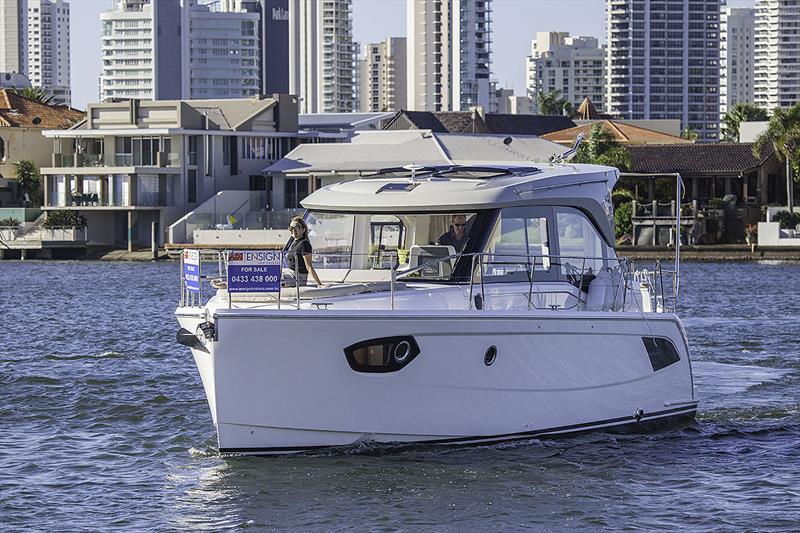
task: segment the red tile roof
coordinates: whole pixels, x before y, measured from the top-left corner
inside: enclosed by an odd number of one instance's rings
[[[543,138],[563,145],[570,146],[574,143],[575,137],[582,132],[587,140],[591,137],[591,129],[598,123],[613,136],[616,141],[623,144],[685,144],[693,142],[676,136],[617,121],[604,119],[597,122],[590,123],[543,135]]]
[[[0,89],[0,127],[18,127],[48,129],[55,129],[68,128],[84,118],[85,114],[78,110],[65,106],[44,104],[24,97],[6,89]]]

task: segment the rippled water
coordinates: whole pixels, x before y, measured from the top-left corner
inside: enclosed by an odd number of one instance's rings
[[[471,448],[404,450],[369,448],[305,457],[220,459],[215,452],[214,429],[197,373],[188,351],[173,342],[177,325],[172,315],[178,294],[176,264],[20,262],[0,262],[0,309],[4,330],[0,347],[0,529],[66,530],[228,528],[327,530],[356,529],[514,530],[529,527],[543,530],[646,528],[797,530],[800,517],[800,268],[797,264],[684,264],[682,312],[693,350],[697,394],[702,401],[697,423],[682,429],[646,435],[591,434],[573,438]]]

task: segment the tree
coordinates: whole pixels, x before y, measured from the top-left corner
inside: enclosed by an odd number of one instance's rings
[[[15,171],[15,179],[20,190],[27,195],[26,202],[37,202],[39,194],[40,176],[38,167],[32,160],[21,160],[14,163]]]
[[[730,142],[739,142],[740,136],[740,126],[741,122],[756,121],[764,121],[768,120],[768,113],[764,110],[752,104],[746,103],[736,103],[733,107],[724,117],[722,130],[723,140]]]
[[[537,96],[539,111],[540,114],[545,115],[561,115],[563,114],[572,115],[572,104],[565,99],[560,97],[560,90],[551,90],[550,92],[546,93],[540,91]]]
[[[760,159],[765,148],[771,144],[778,156],[779,160],[784,160],[786,165],[787,193],[788,213],[794,213],[793,193],[794,183],[792,176],[792,169],[800,177],[800,102],[787,109],[775,109],[768,123],[767,129],[756,138],[752,151],[755,157]]]
[[[50,104],[54,97],[46,90],[40,87],[26,87],[24,88],[13,88],[11,92],[43,104]]]
[[[589,139],[580,146],[574,160],[579,163],[590,163],[615,167],[623,171],[629,170],[631,166],[631,160],[629,151],[617,142],[612,133],[605,129],[600,123],[595,123],[592,128]]]

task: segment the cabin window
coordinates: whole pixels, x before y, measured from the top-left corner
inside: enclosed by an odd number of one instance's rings
[[[576,209],[567,207],[556,207],[555,212],[561,269],[562,274],[569,274],[571,270],[577,269],[586,272],[590,267],[594,273],[604,266],[604,259],[610,256],[607,247],[597,230],[585,215]]]
[[[650,361],[654,372],[680,361],[680,357],[674,344],[668,338],[648,337],[641,337]]]
[[[413,336],[392,337],[378,338],[360,342],[344,348],[345,357],[351,369],[358,372],[375,373],[383,373],[397,371],[409,364],[421,352],[418,345]]]
[[[484,281],[529,281],[528,271],[532,268],[540,272],[547,272],[551,271],[550,245],[548,217],[551,211],[549,207],[521,207],[503,209],[490,238],[483,264]]]
[[[388,272],[396,264],[399,277],[449,279],[457,261],[455,256],[469,249],[472,237],[471,228],[477,213],[391,214],[344,214],[309,212],[306,219],[309,225],[309,236],[314,250],[313,259],[316,268],[364,270],[383,270]],[[464,217],[465,226],[459,238],[455,239],[454,216]],[[432,269],[420,269],[429,263]]]
[[[351,262],[354,222],[354,216],[347,214],[325,213],[309,213],[306,219],[308,227],[308,236],[313,248],[314,268],[329,269],[349,269]]]
[[[0,161],[5,160],[6,158],[6,153],[5,142],[1,137],[0,140]]]

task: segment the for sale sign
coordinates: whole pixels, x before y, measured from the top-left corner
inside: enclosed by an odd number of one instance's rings
[[[255,292],[280,292],[281,268],[282,253],[278,251],[263,250],[265,251],[233,251],[229,253],[227,275],[228,293]]]
[[[199,250],[185,249],[183,252],[183,275],[185,288],[190,291],[195,292],[200,292],[200,254]]]

